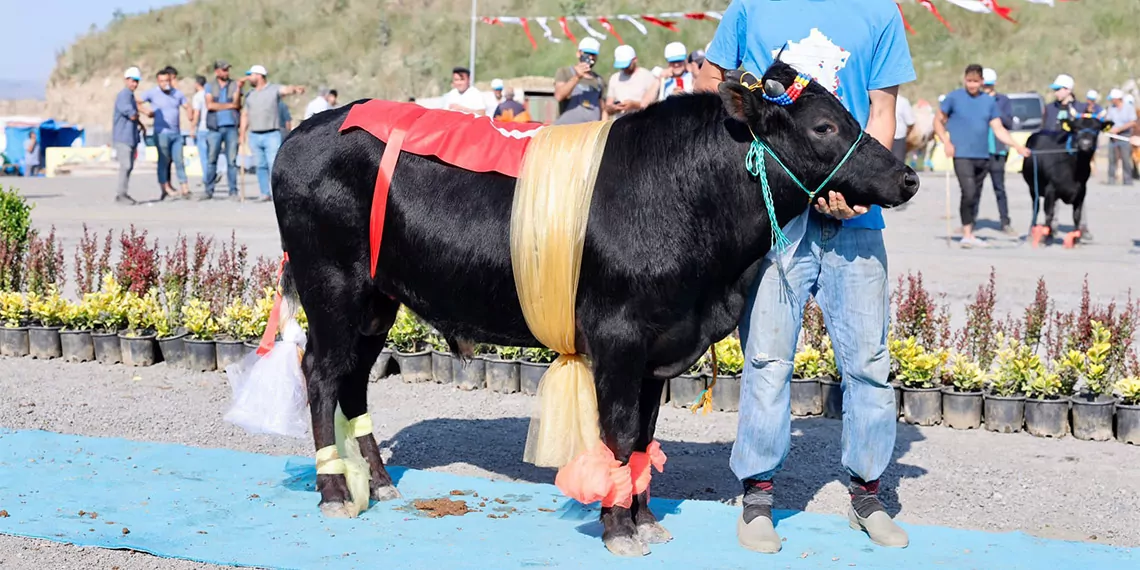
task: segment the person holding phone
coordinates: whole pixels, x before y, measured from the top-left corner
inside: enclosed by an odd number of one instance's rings
[[[606,91],[605,81],[593,70],[600,50],[600,43],[592,37],[586,37],[579,44],[577,54],[578,62],[574,65],[561,68],[556,72],[554,96],[559,105],[559,117],[554,123],[559,125],[580,123],[607,119],[608,115],[603,108]]]
[[[614,66],[618,71],[611,76],[608,87],[609,97],[607,101],[606,110],[611,116],[620,117],[645,108],[657,99],[658,91],[658,80],[651,71],[639,65],[636,53],[632,46],[623,44],[616,48],[614,54]]]
[[[665,46],[664,54],[668,64],[668,74],[659,81],[658,100],[664,100],[668,97],[685,93],[693,93],[694,77],[689,70],[688,53],[685,45],[680,42],[673,42]]]

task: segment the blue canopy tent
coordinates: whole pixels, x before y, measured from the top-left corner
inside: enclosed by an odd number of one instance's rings
[[[66,123],[58,123],[52,118],[37,125],[33,123],[8,123],[5,127],[6,146],[4,153],[9,163],[15,166],[20,175],[25,175],[24,169],[25,145],[32,131],[36,130],[39,143],[39,164],[45,164],[45,158],[44,149],[48,147],[72,147],[77,139],[81,145],[85,144],[85,132],[81,127]]]

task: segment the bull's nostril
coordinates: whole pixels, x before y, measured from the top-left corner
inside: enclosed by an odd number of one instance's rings
[[[903,183],[905,187],[909,190],[915,190],[919,187],[920,180],[917,174],[912,172],[908,172],[904,177]]]

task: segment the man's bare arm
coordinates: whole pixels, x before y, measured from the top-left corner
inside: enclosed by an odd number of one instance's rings
[[[896,106],[898,91],[898,85],[882,89],[877,89],[869,91],[870,105],[870,113],[865,131],[888,149],[892,148],[896,126]]]

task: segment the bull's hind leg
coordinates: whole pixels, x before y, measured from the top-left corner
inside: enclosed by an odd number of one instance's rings
[[[311,328],[303,363],[303,369],[308,382],[309,399],[314,441],[317,452],[317,488],[321,495],[320,507],[323,514],[332,517],[352,517],[357,513],[352,506],[346,480],[342,469],[329,468],[336,464],[336,456],[328,457],[325,450],[335,449],[335,416],[340,378],[349,372],[350,362],[348,358],[352,345],[337,337],[319,336],[318,328],[310,315]]]
[[[634,450],[644,452],[654,439],[655,428],[659,410],[661,393],[664,388],[665,380],[649,377],[642,380],[639,408],[639,436]],[[648,487],[642,492],[633,496],[631,508],[633,519],[637,528],[639,539],[650,544],[664,543],[671,540],[672,536],[656,519],[649,507],[650,488]]]

